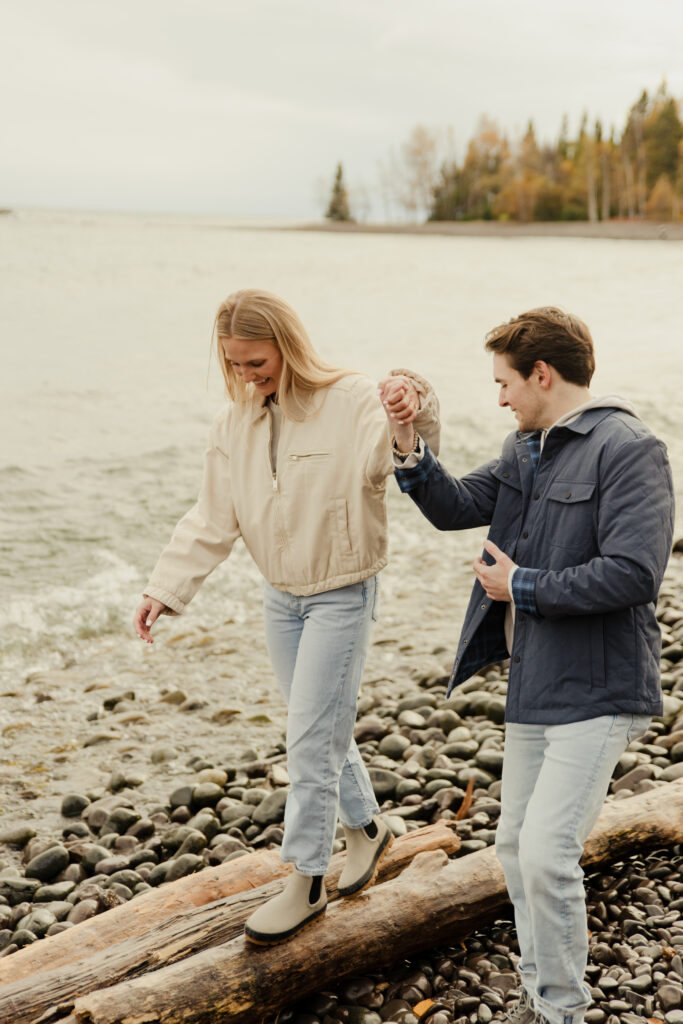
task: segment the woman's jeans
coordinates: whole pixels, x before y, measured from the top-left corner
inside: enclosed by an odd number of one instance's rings
[[[379,810],[370,779],[353,737],[360,683],[376,613],[378,582],[375,576],[358,583],[304,598],[276,590],[266,582],[264,600],[266,642],[273,669],[288,706],[287,729],[287,763],[291,786],[286,805],[282,860],[293,863],[300,872],[310,875],[324,875],[330,860],[339,811],[342,822],[354,829],[367,825]]]
[[[513,904],[521,957],[518,967],[523,985],[534,1001],[535,1008],[553,1024],[580,1024],[591,997],[583,979],[589,953],[583,872],[579,865],[584,843],[599,814],[616,763],[628,744],[647,729],[650,719],[642,715],[621,714],[604,716],[569,724],[549,726],[508,723],[506,730],[502,786],[502,811],[496,837],[496,853],[503,867],[508,891]]]

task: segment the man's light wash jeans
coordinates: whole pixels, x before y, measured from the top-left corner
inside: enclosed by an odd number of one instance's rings
[[[584,843],[601,810],[616,763],[629,743],[648,728],[650,716],[622,714],[605,716],[569,724],[548,726],[508,723],[506,729],[502,786],[502,811],[496,837],[496,852],[504,871],[508,891],[513,904],[521,957],[518,967],[523,985],[533,1000],[535,1008],[553,1024],[580,1024],[591,998],[583,979],[589,951],[583,873],[579,863]]]
[[[266,641],[274,672],[288,706],[287,729],[287,763],[291,786],[286,805],[282,860],[294,863],[298,871],[310,875],[323,875],[328,867],[339,814],[343,823],[355,829],[367,825],[379,810],[372,785],[353,737],[359,689],[377,606],[378,588],[377,577],[305,598],[280,591],[265,583],[264,603]]]

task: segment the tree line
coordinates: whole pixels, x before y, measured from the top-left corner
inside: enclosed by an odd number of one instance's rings
[[[630,109],[620,138],[612,127],[608,135],[599,119],[590,125],[585,114],[575,137],[571,139],[565,115],[556,143],[540,143],[531,120],[522,138],[512,141],[492,119],[483,116],[461,162],[455,158],[452,131],[416,126],[399,149],[380,163],[377,192],[384,209],[385,219],[442,220],[561,221],[573,220],[646,219],[674,222],[683,218],[683,129],[678,102],[669,94],[665,81],[652,96],[645,90]],[[331,220],[365,219],[369,205],[367,189],[347,189],[340,163],[325,214]]]

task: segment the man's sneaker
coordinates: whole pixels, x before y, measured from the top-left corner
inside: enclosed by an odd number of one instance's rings
[[[536,1012],[534,1010],[531,998],[526,989],[522,988],[521,993],[519,998],[505,1014],[503,1018],[503,1024],[533,1024],[537,1018]]]
[[[302,874],[294,868],[283,891],[256,910],[247,920],[244,931],[247,939],[255,944],[264,945],[276,944],[286,940],[307,925],[312,923],[326,911],[327,895],[322,876],[314,877]]]
[[[380,860],[389,848],[393,840],[391,830],[381,818],[376,816],[368,825],[356,830],[344,826],[346,841],[346,863],[337,883],[340,896],[349,896],[361,891],[373,882],[377,872]]]

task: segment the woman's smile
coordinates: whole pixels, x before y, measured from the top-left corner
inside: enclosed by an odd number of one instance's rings
[[[245,384],[251,384],[265,396],[276,395],[282,370],[282,356],[274,343],[267,341],[250,341],[231,337],[222,339],[222,344],[226,358],[237,376],[241,378]],[[258,376],[265,371],[269,371],[262,377]]]

